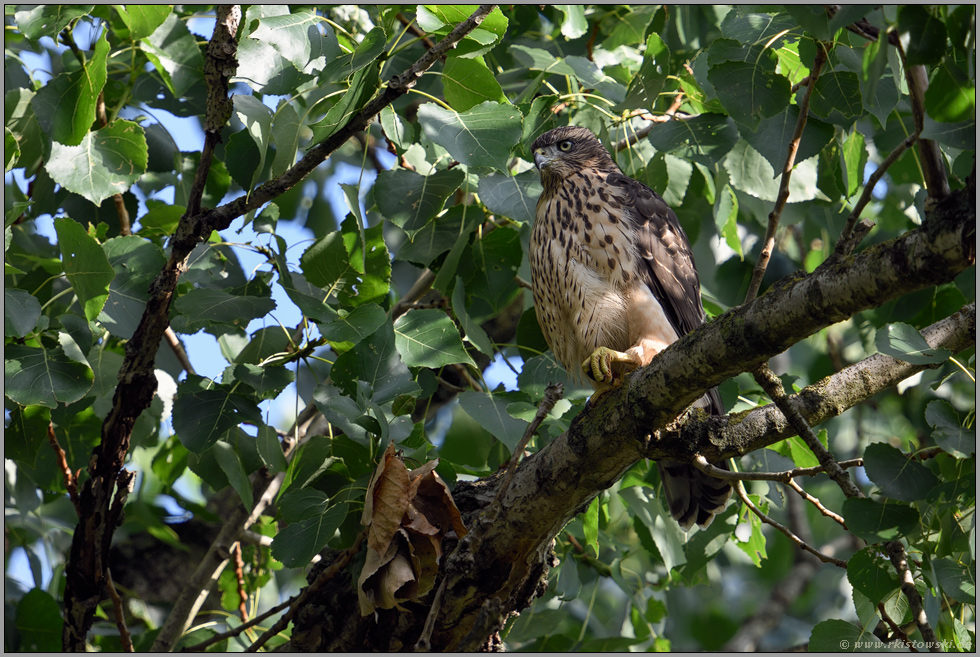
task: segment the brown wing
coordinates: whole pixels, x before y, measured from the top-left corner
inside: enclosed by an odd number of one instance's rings
[[[620,173],[613,173],[607,179],[607,183],[624,189],[624,196],[632,206],[625,214],[633,224],[633,233],[639,253],[647,265],[644,271],[647,284],[664,309],[665,313],[678,335],[682,336],[702,325],[706,319],[702,303],[699,279],[689,241],[675,213],[659,195],[647,186]],[[707,393],[712,414],[725,414],[716,388]]]

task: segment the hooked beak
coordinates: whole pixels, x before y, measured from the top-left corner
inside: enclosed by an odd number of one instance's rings
[[[536,167],[540,170],[550,162],[552,158],[548,155],[544,149],[538,149],[534,154],[534,162]]]

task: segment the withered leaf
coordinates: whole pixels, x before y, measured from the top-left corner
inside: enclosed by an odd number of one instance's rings
[[[367,541],[369,548],[383,554],[387,551],[390,543],[401,523],[410,501],[409,494],[410,484],[409,473],[403,462],[396,455],[394,445],[390,444],[370,481],[365,501],[365,509],[362,515],[362,524],[370,526]]]

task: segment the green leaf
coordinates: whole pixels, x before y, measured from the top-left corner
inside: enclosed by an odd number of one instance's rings
[[[525,432],[527,424],[510,416],[506,409],[511,400],[503,394],[497,394],[469,391],[465,391],[459,395],[459,402],[462,409],[472,418],[507,447],[513,453]]]
[[[107,75],[106,63],[110,48],[107,38],[108,32],[104,32],[95,45],[94,51],[83,68],[76,71],[61,73],[38,90],[30,103],[42,129],[56,142],[70,146],[79,145],[88,134],[96,117],[96,101],[105,84]],[[46,165],[50,172],[51,165],[64,165],[52,151],[52,158]],[[57,182],[62,182],[53,175]]]
[[[843,172],[843,181],[845,185],[845,195],[849,197],[855,194],[864,181],[864,167],[868,157],[864,136],[859,130],[854,130],[846,139],[841,150],[841,161]]]
[[[39,301],[27,291],[4,287],[4,302],[5,336],[10,336],[22,338],[34,330],[41,313],[41,306]]]
[[[622,109],[650,108],[655,105],[671,71],[670,64],[670,50],[658,34],[652,32],[647,39],[641,67],[631,81],[627,91],[626,97],[622,105]]]
[[[393,110],[391,106],[387,105],[381,112],[379,116],[384,134],[394,145],[398,155],[402,155],[415,141],[417,131],[415,126],[405,120]]]
[[[290,569],[305,566],[327,543],[334,535],[348,514],[348,504],[337,504],[321,515],[296,523],[290,524],[279,532],[272,541],[272,555]]]
[[[741,242],[737,232],[738,200],[733,189],[726,183],[718,195],[714,213],[716,226],[720,234],[724,236],[726,242],[738,255],[740,259],[744,258]]]
[[[288,61],[300,72],[310,72],[306,69],[312,61],[322,57],[328,61],[341,55],[339,47],[332,41],[321,38],[318,27],[322,20],[309,10],[299,10],[276,16],[263,16],[258,22],[258,26],[248,37],[272,46],[282,57]]]
[[[455,192],[464,181],[466,175],[458,169],[438,171],[427,176],[404,170],[385,171],[380,174],[374,188],[375,200],[381,213],[391,222],[408,233],[411,238],[426,226],[430,220],[440,212],[449,196]]]
[[[339,299],[346,306],[358,306],[363,304],[378,303],[387,306],[391,273],[391,260],[384,237],[384,226],[382,222],[372,227],[363,230],[363,242],[358,231],[359,225],[357,221],[351,214],[342,224],[345,244],[351,266],[355,271],[351,278],[350,286],[341,289]]]
[[[130,31],[130,37],[134,40],[143,39],[153,33],[167,18],[171,14],[172,8],[166,5],[130,5],[120,6],[116,5],[116,9]]]
[[[515,229],[499,228],[480,239],[476,240],[466,251],[458,270],[458,275],[462,277],[466,286],[468,311],[475,322],[482,323],[508,305],[522,291],[517,286],[514,278],[521,263],[523,254],[519,235]]]
[[[877,350],[881,353],[912,364],[939,364],[946,361],[952,353],[942,348],[933,349],[916,329],[908,324],[894,323],[877,330],[875,337],[875,343]]]
[[[250,189],[255,185],[262,173],[265,166],[265,159],[271,139],[272,117],[270,109],[255,96],[240,94],[234,94],[233,99],[235,111],[238,118],[245,126],[245,131],[253,140],[258,151],[259,159],[252,172],[251,176],[245,180],[241,180],[245,189]]]
[[[734,119],[755,129],[761,119],[773,116],[784,110],[789,103],[791,86],[788,80],[775,72],[775,66],[766,56],[754,61],[727,61],[711,67],[708,73],[708,79],[717,91],[719,99]]]
[[[102,248],[95,238],[91,237],[79,223],[67,217],[59,217],[54,220],[65,273],[84,310],[87,319],[91,320],[97,317],[105,304],[109,294],[109,286],[114,277],[115,273]]]
[[[323,515],[330,508],[330,498],[325,492],[312,488],[298,488],[292,486],[279,498],[278,505],[283,519],[288,523],[294,523]]]
[[[862,93],[867,108],[868,101],[875,96],[880,81],[888,64],[888,33],[882,30],[877,41],[872,41],[865,46],[862,57],[862,64],[860,77]]]
[[[879,543],[885,541],[894,540],[907,535],[917,529],[920,520],[918,512],[910,506],[894,502],[879,502],[866,498],[849,498],[843,503],[842,514],[850,531],[854,534],[870,543]]]
[[[264,296],[242,295],[232,294],[226,291],[207,288],[195,288],[179,297],[174,303],[174,309],[192,320],[191,325],[203,325],[208,322],[244,327],[253,319],[263,317],[276,308],[276,301]]]
[[[649,134],[648,140],[659,151],[670,152],[681,158],[692,160],[711,167],[727,154],[737,142],[739,134],[731,117],[720,114],[709,113],[682,120],[670,121],[659,126]]]
[[[760,567],[763,560],[767,559],[766,540],[762,532],[762,520],[753,513],[746,513],[748,521],[742,520],[736,527],[734,533],[736,544],[752,561],[756,567]],[[757,506],[763,507],[763,498],[757,495],[750,495],[750,497]]]
[[[976,119],[976,86],[975,79],[971,80],[961,68],[948,60],[944,60],[934,71],[925,94],[925,108],[929,116],[939,122],[954,123]]]
[[[401,359],[396,348],[397,338],[392,324],[386,322],[375,332],[338,357],[331,370],[331,377],[338,387],[353,399],[357,394],[357,381],[365,381],[373,392],[371,399],[378,404],[383,404],[402,394],[416,394],[419,388],[405,364]]]
[[[324,118],[310,126],[313,130],[313,140],[318,142],[328,138],[347,123],[374,95],[379,86],[379,80],[380,62],[376,62],[363,68],[353,75],[349,87],[342,97],[330,108]]]
[[[946,400],[932,400],[927,405],[925,415],[927,423],[933,428],[932,437],[938,446],[958,458],[967,458],[976,451],[976,438],[975,431],[964,429],[956,412]]]
[[[585,17],[584,8],[582,5],[555,5],[556,8],[563,12],[565,17],[561,26],[561,32],[564,37],[569,40],[573,40],[584,36],[588,31],[588,23]]]
[[[400,245],[394,259],[420,264],[427,267],[438,257],[453,247],[458,241],[462,241],[461,249],[466,245],[469,236],[483,219],[483,215],[476,206],[461,204],[450,207],[447,211],[425,224],[423,228],[415,232]],[[443,263],[443,270],[448,266],[452,269],[453,263]],[[489,209],[489,203],[480,196]]]
[[[620,490],[619,494],[628,507],[648,530],[668,572],[687,563],[687,557],[684,549],[685,537],[678,524],[672,520],[665,522],[664,515],[670,516],[663,509],[652,488],[632,486]]]
[[[831,71],[822,72],[811,92],[811,111],[818,116],[827,118],[833,122],[847,126],[863,114],[863,101],[860,82],[857,74],[849,71]]]
[[[219,440],[211,449],[217,463],[226,476],[230,484],[238,494],[246,509],[250,512],[253,504],[251,483],[238,455],[232,446],[225,442]]]
[[[512,176],[496,172],[486,176],[481,176],[478,189],[480,199],[490,212],[532,225],[535,216],[537,200],[542,190],[539,174],[534,169]]]
[[[939,63],[945,53],[947,38],[946,25],[921,5],[901,5],[898,10],[898,22],[899,32],[908,33],[909,40],[906,49],[906,62],[908,66],[919,65],[930,65]]]
[[[18,9],[14,14],[15,21],[18,29],[29,39],[36,40],[43,36],[48,36],[54,38],[73,20],[89,14],[93,9],[93,5],[53,5],[46,4],[34,6],[28,9]]]
[[[951,558],[944,558],[933,561],[933,565],[943,593],[964,604],[971,605],[976,604],[976,590],[975,561],[965,564],[956,561]]]
[[[188,450],[197,454],[201,454],[215,444],[223,435],[243,422],[248,422],[259,426],[263,424],[260,411],[254,400],[233,390],[233,386],[214,384],[208,389],[201,389],[206,382],[199,377],[189,376],[187,380],[180,384],[173,408],[173,426],[182,443]]]
[[[447,364],[463,363],[475,366],[474,362],[466,352],[456,326],[444,311],[435,309],[411,309],[396,320],[394,326],[396,346],[405,364],[411,367],[427,367],[437,369]]]
[[[785,110],[772,117],[761,120],[755,132],[743,130],[742,137],[769,162],[775,172],[782,172],[786,162],[788,147],[792,139],[799,116],[799,107],[795,105],[788,105]],[[835,131],[834,126],[809,116],[795,157],[795,163],[799,163],[817,155],[834,137]]]
[[[850,584],[868,598],[872,604],[876,605],[883,600],[893,591],[899,587],[899,583],[889,566],[882,564],[877,550],[869,547],[857,552],[848,559],[847,566],[847,577]]]
[[[522,135],[522,120],[520,111],[514,106],[488,101],[461,113],[444,109],[433,103],[423,104],[418,111],[419,121],[427,137],[447,150],[454,159],[467,166],[495,168],[500,171],[506,171],[511,151]]]
[[[734,147],[725,157],[724,166],[729,174],[732,187],[765,201],[774,202],[778,194],[779,183],[769,162],[744,140],[739,140]],[[816,158],[797,163],[790,181],[790,204],[816,199],[827,199],[817,186],[817,169]]]
[[[321,335],[331,342],[359,342],[379,329],[387,320],[387,315],[381,307],[373,302],[358,306],[351,311],[341,310],[333,321],[319,324],[319,328]]]
[[[180,442],[177,436],[171,434],[163,443],[153,458],[151,464],[152,471],[161,481],[166,486],[171,486],[186,470],[189,452]]]
[[[930,116],[926,116],[920,139],[929,139],[937,141],[944,145],[966,150],[975,149],[976,141],[976,123],[975,119],[958,123],[940,123],[933,120]]]
[[[59,605],[51,595],[42,589],[36,588],[27,592],[16,605],[17,612],[15,625],[20,634],[19,650],[34,652],[59,652],[62,648],[62,630],[64,623]]]
[[[195,37],[187,28],[185,22],[179,18],[175,12],[170,12],[162,24],[147,38],[141,42],[140,47],[161,77],[165,85],[174,98],[182,98],[194,85],[203,79],[203,57]]]
[[[455,51],[458,56],[480,56],[491,50],[507,32],[508,20],[499,7],[493,9],[484,19],[477,28],[468,33],[456,47]],[[417,19],[421,28],[427,32],[443,36],[449,33],[456,25],[470,17],[478,9],[477,5],[419,5],[417,9]]]
[[[225,373],[232,375],[222,381],[228,383],[239,381],[249,386],[262,398],[274,398],[288,385],[294,381],[294,372],[282,366],[270,365],[259,366],[247,363],[243,363],[227,367]]]
[[[21,154],[20,147],[17,138],[11,130],[5,126],[4,131],[4,158],[5,172],[9,172],[14,166]]]
[[[152,242],[136,236],[120,236],[107,241],[102,246],[107,258],[115,273],[114,277],[109,287],[109,296],[97,320],[114,336],[125,339],[131,338],[143,315],[146,303],[149,298],[149,286],[166,263],[166,257],[161,248]]]
[[[294,107],[285,99],[281,99],[274,114],[271,130],[272,140],[275,146],[275,153],[272,165],[271,176],[279,175],[295,163],[301,137],[304,127]]]
[[[833,619],[820,622],[813,628],[808,645],[809,650],[816,652],[846,652],[862,650],[857,645],[867,642],[880,646],[880,642],[873,634],[865,631],[853,624],[842,620]]]
[[[50,421],[50,409],[39,405],[31,405],[27,406],[17,405],[10,409],[10,420],[4,430],[4,445],[5,457],[16,460],[33,469],[39,449],[47,443],[47,432]],[[6,347],[5,351],[9,351],[10,347]],[[11,386],[7,381],[6,386]]]
[[[464,112],[483,102],[492,101],[506,104],[508,101],[494,75],[487,66],[482,57],[469,57],[451,56],[447,58],[442,77],[445,100],[457,111]]]
[[[493,356],[493,344],[481,326],[473,321],[465,308],[465,287],[461,279],[457,276],[453,291],[452,300],[453,311],[462,326],[466,341],[472,344],[483,353],[489,356]]]
[[[60,346],[52,348],[7,344],[4,349],[5,365],[4,369],[5,379],[4,394],[13,401],[23,406],[38,405],[54,408],[61,404],[70,404],[84,397],[91,387],[94,377],[92,369],[86,365],[70,359]]]
[[[125,192],[146,172],[148,152],[144,131],[139,125],[130,121],[118,120],[100,130],[84,134],[77,146],[66,146],[56,141],[52,143],[51,158],[46,167],[53,180],[69,190],[84,197],[97,206],[111,196]]]
[[[598,541],[599,527],[599,496],[595,496],[591,501],[586,511],[580,514],[583,523],[585,543],[593,549],[595,557],[599,557],[599,545]]]
[[[923,465],[910,459],[898,449],[883,443],[876,443],[868,446],[864,454],[865,469],[870,480],[876,484],[885,496],[895,499],[910,502],[925,499],[930,491],[940,483],[933,473]]]
[[[275,429],[266,425],[258,426],[256,441],[257,450],[262,461],[269,470],[270,474],[274,474],[285,471],[288,467],[278,435]]]

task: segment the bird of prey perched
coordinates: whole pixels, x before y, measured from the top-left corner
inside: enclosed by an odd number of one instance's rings
[[[558,361],[573,375],[589,377],[597,396],[622,383],[626,373],[648,364],[659,351],[705,322],[698,276],[688,240],[674,212],[655,191],[623,174],[597,138],[586,128],[567,126],[554,129],[538,137],[532,147],[535,164],[540,171],[543,188],[536,210],[529,255],[536,314],[543,333]],[[727,482],[707,475],[688,464],[666,461],[658,463],[671,514],[687,530],[695,522],[705,528],[722,509],[733,491]],[[694,403],[714,414],[725,414],[716,388]]]

